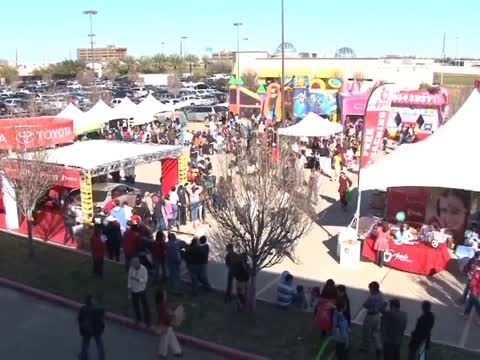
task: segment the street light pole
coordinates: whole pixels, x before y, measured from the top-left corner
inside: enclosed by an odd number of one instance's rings
[[[186,36],[182,36],[180,39],[180,55],[183,59],[183,40],[185,40],[189,37]]]
[[[240,22],[237,22],[233,24],[237,29],[237,70],[237,80],[241,79],[240,78],[240,37],[240,26],[242,26],[244,24]]]
[[[281,0],[281,120],[282,122],[285,118],[285,88],[284,84],[285,74],[285,42],[284,19],[284,0]]]
[[[82,13],[89,16],[90,26],[90,31],[89,38],[90,36],[91,54],[92,68],[95,75],[95,64],[94,47],[94,38],[95,34],[93,32],[93,15],[99,14],[98,13],[98,11],[91,9],[90,10],[86,10]],[[97,76],[95,76],[94,87],[94,93],[96,99],[97,94],[96,77]]]
[[[165,42],[161,42],[162,54],[164,54],[164,48]]]
[[[459,65],[458,52],[458,48],[459,36],[456,36],[456,45],[455,60],[455,66],[458,66]]]

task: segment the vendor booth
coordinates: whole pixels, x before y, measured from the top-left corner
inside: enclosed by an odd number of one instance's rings
[[[47,156],[48,162],[58,166],[58,183],[54,184],[56,193],[70,193],[76,189],[80,196],[80,204],[78,204],[79,218],[77,222],[88,227],[92,224],[94,205],[94,191],[96,184],[108,181],[108,175],[122,170],[129,174],[133,173],[136,166],[153,162],[160,161],[162,165],[161,173],[159,173],[163,189],[169,189],[181,181],[185,181],[187,164],[183,150],[180,146],[145,144],[99,140],[76,142],[70,145],[60,146],[47,150]],[[45,206],[38,211],[34,235],[45,240],[63,243],[64,229],[62,208]],[[16,218],[16,222],[0,221],[0,225],[12,230],[26,233],[26,223],[18,218],[14,198],[9,203],[5,204],[6,216]],[[73,140],[73,131],[69,140]],[[73,123],[69,120],[71,129]],[[112,184],[117,186],[122,184]],[[3,196],[6,197],[5,190]]]
[[[386,265],[407,271],[428,274],[445,269],[449,260],[448,245],[458,250],[465,246],[478,248],[478,227],[480,206],[478,172],[472,164],[472,155],[478,152],[478,133],[480,125],[477,118],[480,111],[480,94],[477,87],[457,113],[431,136],[419,143],[402,145],[394,152],[361,171],[360,190],[381,190],[387,193],[386,218],[390,223],[395,223],[396,214],[402,211],[405,215],[405,222],[411,226],[415,235],[409,245],[401,245],[391,244],[391,252],[385,255]],[[366,239],[362,254],[367,258],[374,260],[373,239]]]

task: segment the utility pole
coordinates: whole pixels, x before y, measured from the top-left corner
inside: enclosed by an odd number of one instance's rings
[[[95,65],[94,44],[94,39],[95,35],[93,32],[93,16],[99,13],[98,12],[98,11],[91,9],[90,10],[86,10],[82,13],[89,16],[90,26],[90,31],[89,38],[90,36],[91,54],[92,68],[95,75]],[[96,100],[97,96],[96,75],[95,77],[94,86],[94,92],[95,98]]]
[[[285,78],[285,46],[284,11],[284,0],[281,0],[281,110],[281,121],[285,121],[285,88],[284,84]]]
[[[244,24],[240,22],[237,22],[233,24],[237,29],[237,60],[237,80],[240,80],[240,27]]]

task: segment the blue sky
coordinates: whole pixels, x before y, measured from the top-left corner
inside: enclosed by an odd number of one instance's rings
[[[76,59],[76,48],[88,46],[89,21],[82,11],[93,7],[99,12],[94,19],[94,32],[96,36],[96,47],[111,44],[128,47],[129,53],[136,56],[161,53],[163,41],[166,53],[179,52],[179,37],[188,36],[185,46],[187,52],[202,55],[209,46],[215,51],[236,48],[236,34],[233,22],[244,22],[240,35],[248,41],[242,41],[241,48],[247,50],[272,50],[281,42],[280,27],[280,0],[145,0],[141,1],[103,0],[79,0],[75,1],[55,0],[23,0],[19,1],[2,1],[2,9],[0,58],[13,60],[17,48],[20,62],[37,62],[62,60],[71,57]],[[408,0],[394,1],[382,0],[285,0],[285,15],[286,41],[293,43],[299,51],[308,51],[331,55],[337,47],[346,46],[352,47],[359,56],[380,56],[386,54],[441,56],[443,32],[447,34],[446,56],[455,56],[457,38],[459,56],[480,57],[480,27],[476,25],[480,2],[463,0],[451,1],[436,1]]]

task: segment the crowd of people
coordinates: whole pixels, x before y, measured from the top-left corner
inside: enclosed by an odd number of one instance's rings
[[[293,286],[294,277],[285,270],[277,287],[277,305],[283,309],[292,308],[313,311],[315,326],[324,337],[331,336],[335,346],[336,359],[341,360],[348,359],[351,346],[351,329],[352,317],[349,296],[345,285],[338,285],[331,279],[327,280],[322,289],[313,286],[307,293],[302,285]],[[375,353],[375,359],[400,360],[402,345],[407,324],[407,313],[401,310],[401,304],[399,298],[392,298],[388,302],[380,290],[379,282],[370,282],[368,289],[369,294],[362,306],[365,315],[362,328],[362,337],[359,351],[368,353],[373,346]],[[435,322],[435,318],[431,310],[431,305],[428,301],[424,301],[421,306],[422,312],[411,335],[408,347],[408,360],[417,360],[422,346],[428,349],[430,345],[430,336]],[[473,302],[469,302],[465,313],[471,310]],[[477,276],[480,281],[480,270]],[[479,296],[475,289],[474,295]]]

